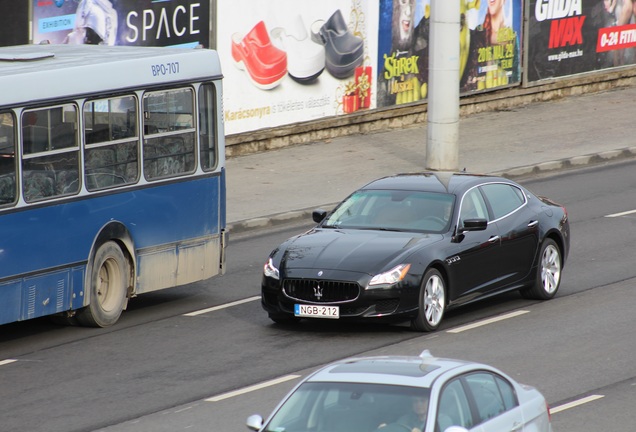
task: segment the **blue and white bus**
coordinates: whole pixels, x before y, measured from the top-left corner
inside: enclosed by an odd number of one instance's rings
[[[216,50],[74,45],[30,45],[0,48],[0,252],[0,324],[53,315],[82,325],[104,327],[115,324],[131,297],[147,292],[187,284],[225,273],[226,219],[225,155],[222,116],[222,74]]]

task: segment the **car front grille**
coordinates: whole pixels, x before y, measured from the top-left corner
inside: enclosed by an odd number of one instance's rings
[[[283,291],[288,297],[302,301],[307,301],[319,303],[339,302],[343,302],[355,300],[360,295],[360,287],[357,283],[349,282],[320,280],[314,279],[285,279],[283,282]]]

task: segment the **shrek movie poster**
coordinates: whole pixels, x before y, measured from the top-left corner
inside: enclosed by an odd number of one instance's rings
[[[460,92],[467,93],[492,89],[519,83],[521,67],[520,63],[521,53],[520,48],[522,9],[522,0],[460,0]],[[431,6],[430,0],[381,0],[380,5],[378,52],[378,83],[377,106],[386,106],[414,102],[427,98],[428,93],[429,45]]]

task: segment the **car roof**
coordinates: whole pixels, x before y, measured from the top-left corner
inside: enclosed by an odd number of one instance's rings
[[[352,358],[333,363],[319,370],[307,378],[307,382],[342,382],[383,384],[430,388],[436,379],[449,372],[463,373],[469,370],[480,369],[493,370],[489,366],[462,360],[433,357],[428,351],[424,351],[420,356],[383,356]]]
[[[466,190],[475,185],[489,182],[498,181],[511,182],[505,178],[480,174],[460,172],[453,172],[441,171],[437,172],[431,171],[432,172],[410,173],[405,173],[388,176],[374,180],[361,188],[362,190],[375,189],[403,190],[426,191],[444,193],[457,193]]]

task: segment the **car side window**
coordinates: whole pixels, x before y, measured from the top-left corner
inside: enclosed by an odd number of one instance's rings
[[[512,385],[506,380],[499,376],[495,376],[496,383],[501,393],[506,409],[506,410],[510,410],[519,405],[516,393]]]
[[[482,187],[482,190],[488,201],[492,209],[495,219],[501,218],[509,214],[521,206],[525,203],[525,195],[519,188],[508,184],[499,183],[497,184],[489,184]]]
[[[475,402],[480,423],[487,421],[512,408],[510,398],[512,389],[504,385],[500,387],[494,375],[490,373],[484,372],[482,373],[475,373],[465,376],[465,381],[469,388]],[[500,389],[504,388],[505,396]]]
[[[464,196],[461,203],[460,217],[461,221],[468,219],[481,218],[488,219],[488,212],[485,201],[478,188],[474,188],[467,192]]]
[[[455,379],[445,386],[441,393],[437,414],[436,431],[441,432],[445,431],[449,426],[460,426],[469,429],[473,426],[472,414],[466,393],[460,379]]]

